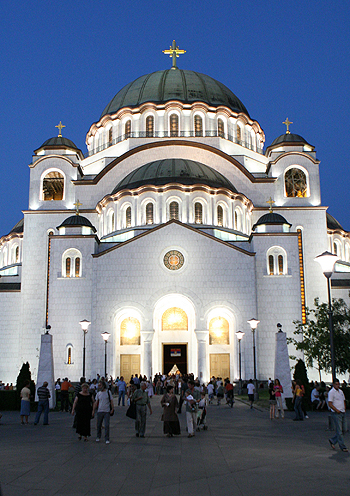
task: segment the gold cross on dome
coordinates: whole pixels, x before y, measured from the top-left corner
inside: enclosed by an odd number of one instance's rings
[[[272,205],[276,202],[270,197],[268,201],[266,201],[266,203],[270,204],[270,208],[269,212],[272,213]]]
[[[62,125],[61,120],[59,124],[59,125],[54,126],[59,129],[59,132],[58,137],[62,137],[62,128],[67,127],[64,125]]]
[[[79,213],[79,207],[83,205],[79,202],[79,199],[77,199],[77,201],[73,204],[76,208],[76,215],[79,215],[80,211]]]
[[[172,57],[172,69],[176,69],[177,68],[176,63],[176,58],[179,57],[180,54],[183,54],[187,52],[184,50],[179,49],[179,48],[176,44],[175,40],[173,40],[172,47],[171,45],[169,50],[164,50],[163,53],[165,54],[169,54],[170,57]]]
[[[290,124],[293,124],[293,122],[289,121],[288,116],[285,121],[282,123],[285,124],[287,128],[286,133],[286,134],[290,134],[289,128]]]

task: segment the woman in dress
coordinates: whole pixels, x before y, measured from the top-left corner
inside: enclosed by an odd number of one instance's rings
[[[89,440],[86,438],[91,435],[91,420],[93,417],[93,412],[94,400],[92,396],[89,391],[89,386],[86,382],[81,385],[82,389],[76,396],[73,406],[71,414],[74,416],[76,412],[77,426],[75,431],[79,434],[78,439],[81,440],[83,436],[85,441]]]
[[[167,391],[164,395],[161,400],[161,405],[163,408],[163,412],[162,419],[164,423],[163,426],[163,431],[168,437],[172,437],[181,433],[179,420],[176,412],[178,407],[178,401],[174,393],[174,386],[168,385],[166,391]]]
[[[28,379],[25,383],[24,387],[22,389],[20,394],[21,398],[21,408],[20,413],[21,421],[21,425],[28,424],[28,418],[30,414],[30,392],[29,385],[30,387],[30,382]],[[25,418],[25,423],[24,421]]]

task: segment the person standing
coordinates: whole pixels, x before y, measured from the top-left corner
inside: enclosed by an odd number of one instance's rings
[[[195,431],[197,424],[197,416],[198,404],[200,400],[200,392],[195,389],[195,384],[193,380],[188,380],[188,388],[185,393],[186,409],[186,420],[187,424],[188,436],[190,438],[195,436]]]
[[[91,435],[91,418],[93,418],[93,412],[94,400],[92,395],[89,391],[89,386],[86,382],[81,385],[81,391],[77,393],[73,404],[72,413],[73,417],[75,414],[76,424],[76,431],[79,435],[78,439],[81,440],[84,436],[84,441],[88,441],[87,437]]]
[[[93,407],[93,412],[92,416],[94,416],[96,409],[97,411],[97,433],[96,442],[99,442],[101,438],[102,423],[104,423],[105,433],[105,440],[106,444],[110,444],[109,433],[110,415],[114,413],[114,407],[113,400],[109,391],[104,381],[100,380],[98,387],[98,392],[96,396],[96,401]]]
[[[342,429],[345,418],[346,405],[344,393],[340,388],[340,383],[338,379],[334,379],[333,386],[328,395],[328,405],[331,410],[331,414],[335,428],[335,434],[332,438],[328,439],[332,449],[335,449],[335,446],[338,442],[340,449],[344,452],[349,452],[345,445],[342,433]]]
[[[296,415],[296,417],[292,420],[297,421],[303,421],[303,415],[301,407],[302,397],[302,390],[299,381],[295,381],[294,394],[294,408]]]
[[[163,408],[163,413],[162,417],[163,423],[163,431],[168,437],[172,437],[175,435],[180,435],[181,433],[179,420],[176,411],[178,407],[178,401],[174,393],[174,386],[168,385],[166,389],[167,392],[164,395],[161,400],[161,405]]]
[[[65,411],[68,412],[69,410],[69,389],[74,387],[72,385],[68,380],[68,378],[65,378],[61,385],[61,412]]]
[[[254,397],[255,390],[255,387],[253,383],[252,379],[250,379],[247,386],[248,395],[248,399],[250,403],[250,409],[254,408],[253,407]]]
[[[37,389],[37,393],[39,401],[38,404],[38,408],[36,416],[34,421],[34,425],[37,425],[40,419],[42,412],[44,412],[44,418],[43,425],[49,425],[48,419],[49,411],[49,404],[50,392],[48,388],[47,389],[48,384],[49,383],[45,381],[42,386]]]
[[[21,421],[21,425],[28,424],[28,418],[30,414],[30,392],[29,385],[30,387],[30,382],[31,381],[27,380],[24,385],[22,389],[20,394],[21,398],[21,408],[20,413]],[[25,421],[24,423],[24,419],[25,417]]]
[[[271,381],[269,384],[269,395],[270,413],[270,418],[271,420],[275,418],[275,409],[276,403],[274,387],[274,383]]]
[[[283,398],[282,399],[283,388],[281,384],[280,383],[279,379],[275,379],[274,388],[275,396],[277,407],[277,411],[275,411],[275,415],[277,419],[279,416],[283,419],[284,419]]]
[[[142,381],[140,385],[140,389],[136,389],[132,397],[132,401],[136,403],[136,422],[135,420],[136,437],[144,438],[145,436],[146,423],[147,405],[151,416],[152,410],[149,396],[146,390],[146,382]]]
[[[119,407],[122,399],[122,405],[124,408],[125,404],[125,396],[127,388],[127,385],[125,381],[123,376],[121,376],[120,379],[117,384],[118,392],[118,405]]]

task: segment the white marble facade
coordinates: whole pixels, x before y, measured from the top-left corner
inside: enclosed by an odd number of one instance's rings
[[[19,227],[0,239],[0,343],[1,349],[0,380],[14,382],[22,363],[28,360],[35,378],[38,373],[38,348],[47,324],[51,324],[54,376],[77,380],[82,374],[83,335],[79,323],[83,318],[92,321],[86,336],[86,377],[91,378],[104,372],[104,343],[100,334],[108,330],[108,373],[115,377],[128,370],[127,359],[143,374],[151,375],[165,368],[165,347],[186,346],[186,369],[206,381],[217,369],[234,379],[239,378],[237,330],[246,332],[242,342],[242,375],[245,380],[253,376],[252,334],[246,321],[254,317],[261,320],[256,333],[258,379],[264,380],[274,373],[276,324],[280,321],[287,336],[293,335],[293,320],[301,319],[304,305],[311,305],[315,297],[326,300],[326,282],[313,258],[327,249],[337,249],[339,257],[336,278],[345,282],[334,287],[337,296],[348,298],[350,259],[350,235],[339,226],[327,225],[326,207],[321,204],[318,161],[314,147],[298,135],[286,133],[263,151],[265,137],[259,123],[227,101],[184,101],[169,94],[168,100],[157,103],[137,100],[103,115],[87,132],[88,153],[86,157],[65,137],[52,138],[35,151],[30,167],[29,204],[24,214],[24,228]],[[127,175],[148,164],[171,160],[200,164],[205,172],[187,180],[188,173],[164,182],[158,174],[146,182],[128,183],[121,188],[115,188]],[[163,317],[167,309],[178,308],[187,315],[186,328],[163,330]],[[296,168],[306,181],[300,195],[289,195],[286,177]],[[168,252],[180,253],[184,263],[176,270],[169,269],[164,260]],[[274,199],[272,216],[278,213],[285,221],[258,223],[269,211],[268,198]],[[139,339],[127,335],[130,321],[138,329]],[[217,185],[206,167],[218,172],[224,183]],[[220,342],[221,331],[209,330],[218,323],[225,326],[225,340]],[[176,132],[171,131],[173,112],[178,116]],[[75,205],[80,201],[80,216],[75,215]]]

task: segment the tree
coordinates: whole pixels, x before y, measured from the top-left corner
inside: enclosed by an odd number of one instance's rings
[[[22,364],[22,366],[18,376],[17,375],[16,388],[18,395],[19,395],[27,380],[31,381],[30,382],[30,388],[32,396],[34,397],[35,391],[35,386],[34,381],[31,380],[31,377],[30,366],[28,362]]]
[[[321,380],[321,371],[329,372],[331,369],[331,358],[328,303],[320,303],[317,297],[314,302],[316,307],[311,309],[306,308],[306,323],[304,324],[300,321],[293,321],[297,329],[293,332],[299,338],[289,338],[287,342],[294,345],[296,349],[303,351],[306,365],[311,368],[315,364],[319,372],[320,382]],[[343,299],[333,299],[332,303],[333,311],[333,319],[335,362],[335,368],[337,373],[347,373],[350,369],[350,311]],[[291,356],[292,360],[297,358]]]

